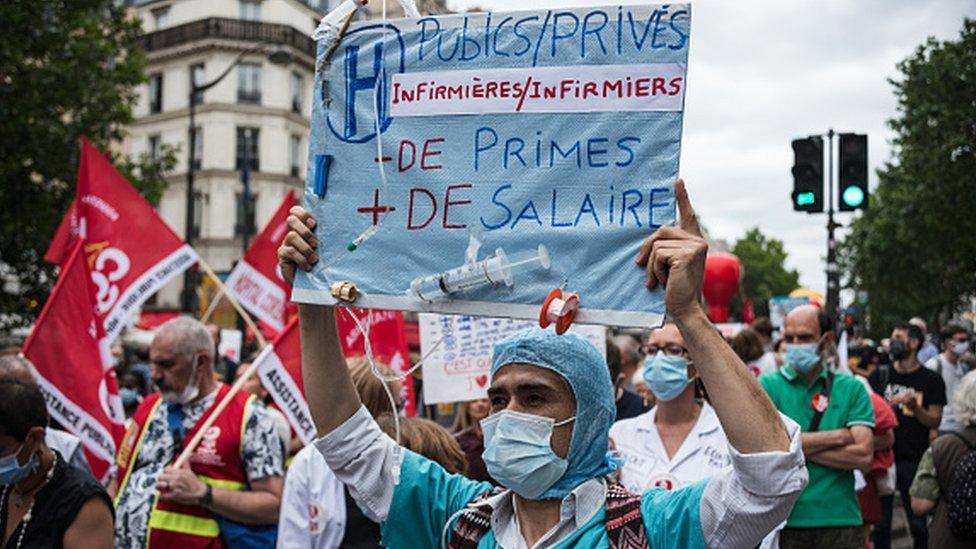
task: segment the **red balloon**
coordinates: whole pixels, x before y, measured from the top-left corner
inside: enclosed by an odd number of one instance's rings
[[[729,314],[728,307],[731,300],[738,290],[742,275],[742,265],[738,258],[733,254],[722,252],[717,252],[709,255],[706,259],[703,288],[703,293],[709,305],[709,316],[713,322],[727,322]]]

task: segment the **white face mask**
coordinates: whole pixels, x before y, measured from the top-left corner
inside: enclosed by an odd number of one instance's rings
[[[198,370],[196,366],[196,355],[194,355],[194,369],[187,384],[179,394],[169,391],[161,393],[162,398],[167,402],[177,404],[184,405],[189,403],[196,399],[199,395],[198,378]]]
[[[968,352],[969,348],[969,342],[961,342],[953,345],[952,349],[953,353],[957,356],[962,356]]]

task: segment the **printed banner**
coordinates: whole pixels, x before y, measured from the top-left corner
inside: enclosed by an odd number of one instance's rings
[[[311,273],[299,272],[292,297],[301,302],[335,303],[330,290],[335,282],[351,281],[360,291],[356,307],[536,319],[549,292],[558,286],[580,293],[580,323],[647,327],[661,322],[665,311],[662,290],[644,288],[645,274],[633,261],[641,242],[658,227],[675,223],[673,183],[678,174],[690,31],[690,5],[669,4],[501,13],[475,13],[352,24],[337,45],[329,35],[319,43],[305,203],[317,220],[320,262]]]
[[[520,320],[453,315],[421,314],[419,319],[421,354],[427,357],[422,367],[424,383],[424,404],[473,400],[485,397],[488,386],[492,354],[495,343],[513,333],[537,325],[532,322]],[[606,355],[606,329],[602,326],[573,324],[569,330],[589,340],[605,359]]]
[[[283,329],[288,317],[290,287],[284,280],[278,267],[276,252],[282,243],[287,233],[287,219],[290,209],[296,204],[293,192],[289,191],[265,227],[250,246],[245,254],[232,271],[225,284],[229,292],[251,313],[278,332]]]
[[[174,233],[151,206],[114,167],[105,156],[83,139],[76,198],[60,226],[45,256],[47,261],[61,264],[76,241],[80,239],[84,244],[84,253],[89,267],[96,316],[110,342],[114,340],[124,327],[132,314],[150,297],[168,282],[196,263],[198,254]]]
[[[311,443],[316,437],[316,429],[304,395],[301,369],[300,336],[297,317],[294,317],[271,345],[265,347],[255,361],[262,385],[268,390],[274,401],[289,421],[292,427],[305,444]]]
[[[124,416],[113,367],[108,359],[107,344],[96,322],[89,282],[90,278],[81,244],[77,243],[64,261],[59,278],[22,350],[22,354],[34,365],[39,386],[45,397],[49,414],[67,430],[81,439],[93,474],[104,483],[113,474],[115,451],[123,433]]]

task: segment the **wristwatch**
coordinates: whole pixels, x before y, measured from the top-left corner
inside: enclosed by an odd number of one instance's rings
[[[205,493],[200,497],[198,501],[198,505],[207,509],[210,509],[213,505],[213,487],[207,483]]]

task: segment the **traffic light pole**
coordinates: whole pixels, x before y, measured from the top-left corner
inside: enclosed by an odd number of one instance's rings
[[[828,215],[827,226],[827,262],[826,271],[827,279],[826,312],[830,319],[831,325],[836,331],[837,321],[837,313],[839,305],[839,286],[840,282],[839,269],[836,259],[836,250],[835,229],[841,225],[834,223],[834,171],[833,167],[834,149],[834,139],[835,133],[833,129],[829,129],[827,134],[828,138],[828,190],[827,211]]]

